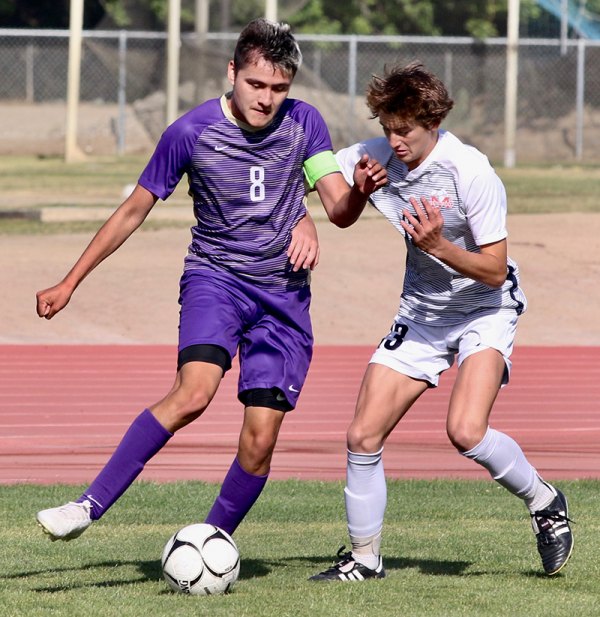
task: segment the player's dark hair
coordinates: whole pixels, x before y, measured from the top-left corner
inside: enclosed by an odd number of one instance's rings
[[[261,57],[283,72],[294,77],[302,61],[302,55],[298,44],[292,33],[289,25],[284,23],[277,23],[261,18],[253,20],[244,28],[239,37],[235,48],[233,61],[235,69],[239,70],[248,64],[256,61],[257,57]]]
[[[450,97],[446,88],[440,79],[425,69],[421,63],[414,62],[406,66],[396,66],[390,69],[385,68],[383,77],[373,76],[367,88],[367,104],[374,119],[382,114],[387,115],[397,116],[405,120],[413,120],[418,124],[428,129],[440,124],[455,104]]]

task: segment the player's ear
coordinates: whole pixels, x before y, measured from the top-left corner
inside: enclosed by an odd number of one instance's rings
[[[230,59],[228,66],[227,75],[228,79],[232,85],[234,84],[235,80],[235,73],[236,75],[234,61]]]

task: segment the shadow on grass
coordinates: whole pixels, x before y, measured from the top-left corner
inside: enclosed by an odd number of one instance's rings
[[[423,574],[429,575],[446,576],[458,576],[463,574],[473,563],[465,561],[419,559],[392,557],[384,557],[384,566],[386,571],[408,569],[417,569]],[[292,558],[284,563],[289,563],[289,561],[299,560],[313,564],[317,568],[325,569],[334,563],[330,557],[315,556],[310,558]]]
[[[159,561],[113,561],[93,562],[74,567],[68,567],[58,568],[54,567],[35,570],[22,571],[0,577],[0,581],[5,580],[23,579],[42,576],[51,574],[56,575],[78,572],[84,572],[88,574],[94,570],[102,571],[108,568],[113,573],[119,568],[124,568],[135,566],[140,573],[140,577],[115,579],[110,581],[90,580],[75,582],[71,581],[67,584],[54,586],[40,587],[33,590],[42,593],[54,593],[83,588],[103,588],[120,587],[126,585],[162,581],[162,569]],[[265,576],[270,573],[271,569],[264,560],[245,559],[242,563],[239,580],[248,579]],[[284,564],[283,559],[279,565]]]
[[[75,581],[71,580],[63,585],[39,587],[34,590],[40,593],[57,593],[84,588],[109,588],[151,582],[162,581],[160,561],[152,561],[107,561],[91,562],[77,567],[51,568],[23,571],[0,577],[0,580],[22,579],[47,575],[60,575],[61,573],[86,572],[88,578],[92,570],[102,571],[109,568],[113,575],[121,568],[135,566],[139,573],[137,577],[119,578],[112,580],[95,580]],[[313,556],[311,557],[286,557],[274,560],[252,559],[243,559],[240,573],[239,580],[259,578],[269,575],[274,569],[294,567],[305,569],[314,567],[315,572],[306,572],[306,579],[318,570],[328,567],[328,557]],[[390,557],[385,560],[386,570],[417,569],[424,575],[447,576],[461,576],[471,564],[465,561],[415,559]]]

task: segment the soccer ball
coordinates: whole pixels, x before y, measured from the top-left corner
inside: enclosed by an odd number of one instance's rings
[[[173,590],[193,595],[209,595],[225,593],[230,591],[238,577],[240,568],[239,552],[234,541],[228,533],[213,525],[201,523],[189,525],[179,530],[169,539],[164,548],[161,561],[164,578]]]

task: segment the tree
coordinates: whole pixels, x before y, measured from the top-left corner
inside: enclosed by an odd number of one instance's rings
[[[507,0],[347,0],[342,3],[337,0],[309,0],[303,8],[289,18],[296,30],[309,33],[318,32],[387,35],[385,34],[468,36],[483,38],[494,36],[504,36],[506,32],[507,10]],[[529,19],[540,15],[540,10],[535,0],[521,0],[521,14]]]
[[[328,34],[425,35],[467,36],[482,38],[506,35],[507,0],[343,0],[279,0],[279,17],[289,22],[296,32]],[[84,12],[84,28],[124,28],[148,30],[165,30],[168,7],[168,0],[86,0]],[[69,0],[0,0],[0,27],[67,28],[69,21]],[[264,14],[266,0],[212,0],[210,6],[210,30],[217,31],[225,28],[237,31],[252,18]],[[195,0],[182,0],[182,30],[191,30],[194,26]],[[521,15],[523,20],[530,22],[540,17],[541,11],[535,0],[521,0]],[[600,0],[588,0],[586,8],[600,13]],[[223,10],[228,11],[229,15],[222,15]]]

